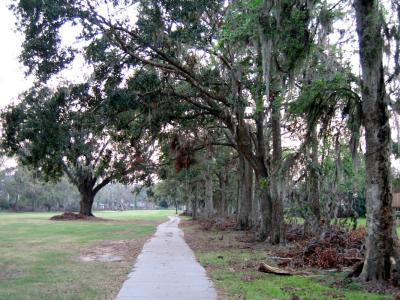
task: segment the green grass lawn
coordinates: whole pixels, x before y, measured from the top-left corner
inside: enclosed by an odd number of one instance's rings
[[[113,240],[143,240],[154,233],[156,226],[156,221],[166,220],[168,215],[173,215],[174,211],[158,211],[99,212],[94,214],[102,218],[116,220],[114,221],[50,221],[49,218],[55,213],[0,213],[0,299],[99,299],[112,299],[132,266],[124,262],[101,262],[97,261],[83,262],[79,260],[79,256],[101,242]],[[150,223],[143,224],[143,221],[155,221]]]

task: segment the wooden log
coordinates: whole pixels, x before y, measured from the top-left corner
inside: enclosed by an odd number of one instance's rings
[[[268,273],[279,275],[286,275],[284,276],[293,275],[289,271],[274,267],[268,265],[264,263],[261,263],[259,266],[258,271]]]

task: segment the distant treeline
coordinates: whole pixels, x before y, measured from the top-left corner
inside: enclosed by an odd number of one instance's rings
[[[19,166],[14,168],[7,168],[0,171],[0,210],[25,211],[78,211],[80,198],[79,194],[75,186],[69,183],[68,179],[64,177],[58,182],[50,182],[46,183],[39,179],[40,174],[28,170]],[[146,203],[145,200],[147,196],[145,188],[135,185],[110,184],[102,190],[96,195],[94,206],[97,210],[107,209],[114,210],[121,210],[137,208],[149,208],[155,206],[151,203]]]

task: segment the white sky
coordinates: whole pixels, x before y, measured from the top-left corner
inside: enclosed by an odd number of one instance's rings
[[[0,89],[1,93],[0,100],[0,108],[2,108],[13,101],[17,99],[18,95],[31,86],[32,80],[26,79],[24,75],[24,69],[18,60],[18,56],[21,50],[20,46],[23,40],[22,35],[15,31],[15,18],[12,13],[8,10],[7,6],[9,2],[8,0],[2,0],[0,6],[0,37],[3,42],[0,48],[0,64],[1,68],[0,75]]]
[[[8,8],[9,0],[0,0],[0,35],[3,45],[0,49],[0,89],[1,93],[0,100],[0,109],[17,100],[19,94],[28,89],[33,84],[33,77],[26,78],[24,70],[27,70],[19,61],[18,57],[22,49],[21,45],[23,41],[23,37],[21,33],[17,32],[15,24],[16,20],[13,14]],[[83,57],[78,56],[73,65],[54,77],[48,82],[50,86],[55,86],[65,79],[73,82],[82,81],[85,76],[90,73],[88,66],[84,65]],[[76,32],[72,27],[65,28],[62,32],[63,43],[72,44],[75,42]]]

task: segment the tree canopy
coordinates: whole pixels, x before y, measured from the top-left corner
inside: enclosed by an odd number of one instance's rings
[[[97,1],[79,0],[37,1],[15,0],[10,7],[18,19],[17,26],[25,37],[20,58],[36,81],[35,87],[21,96],[21,102],[3,112],[3,146],[8,154],[17,156],[22,163],[40,171],[46,179],[58,179],[65,173],[78,188],[82,196],[81,213],[90,215],[94,195],[109,182],[158,181],[153,197],[170,201],[171,195],[186,203],[186,211],[194,217],[208,218],[235,214],[237,229],[252,230],[257,240],[278,244],[286,241],[285,213],[305,217],[304,233],[320,237],[329,229],[332,219],[347,213],[356,219],[358,203],[366,197],[368,246],[363,273],[364,280],[389,280],[394,270],[388,258],[397,256],[391,209],[392,198],[390,166],[391,142],[389,109],[397,125],[396,87],[398,83],[399,35],[398,4],[394,3],[387,13],[394,18],[388,20],[377,0],[331,3],[324,1],[282,0],[204,1],[174,0],[113,0]],[[53,79],[82,58],[87,66],[89,79],[82,83],[63,84],[56,88],[50,88]],[[345,51],[358,35],[361,76],[352,67]],[[74,44],[63,41],[63,30],[74,30],[77,40]],[[343,29],[343,24],[355,20],[356,28]],[[372,252],[383,254],[377,259]],[[360,158],[366,152],[365,162]]]

